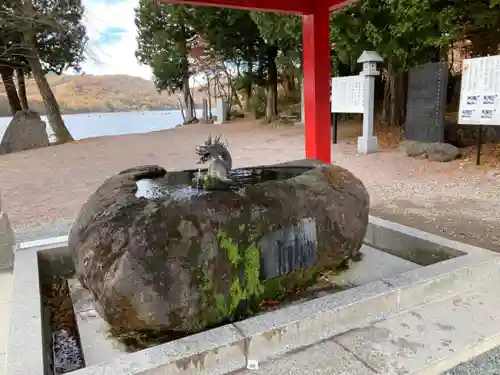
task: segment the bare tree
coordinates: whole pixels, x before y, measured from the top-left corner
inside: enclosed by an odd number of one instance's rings
[[[24,110],[28,110],[29,106],[27,98],[26,84],[25,79],[25,73],[23,68],[17,68],[16,71],[17,88],[22,109]]]
[[[86,40],[85,29],[79,22],[83,8],[79,1],[62,0],[54,2],[37,2],[38,9],[33,5],[33,0],[3,0],[0,9],[1,52],[0,61],[12,69],[11,78],[16,73],[18,87],[16,88],[13,80],[9,81],[7,75],[7,82],[11,90],[9,101],[15,100],[16,109],[18,100],[22,110],[28,108],[25,81],[25,74],[30,72],[36,83],[42,97],[49,123],[60,144],[73,140],[63,121],[58,103],[45,75],[46,72],[40,58],[40,50],[43,56],[48,56],[50,69],[59,74],[69,66],[77,66],[81,60],[81,49],[84,45]],[[57,51],[55,59],[50,51]],[[83,42],[78,46],[78,40]],[[60,60],[59,56],[66,57]]]
[[[11,110],[13,117],[17,111],[22,110],[22,106],[17,93],[16,86],[14,82],[14,69],[11,67],[4,64],[0,60],[0,75],[2,79]]]
[[[26,49],[26,59],[32,71],[34,78],[43,100],[47,112],[47,116],[50,125],[56,136],[58,143],[62,143],[74,140],[66,127],[62,118],[59,105],[45,75],[39,58],[35,35],[35,27],[32,21],[35,19],[36,12],[33,6],[32,0],[23,0],[23,8],[25,20],[25,26],[22,30],[24,41],[24,45]]]
[[[213,87],[215,100],[219,97],[228,102],[228,111],[230,111],[234,99],[239,108],[243,110],[242,104],[237,91],[234,86],[234,81],[233,76],[230,71],[224,58],[213,51],[209,43],[204,40],[199,34],[191,41],[190,60],[190,65],[195,74],[204,74],[206,78],[206,84],[201,87],[207,91],[209,100],[211,103],[211,95],[210,88]]]

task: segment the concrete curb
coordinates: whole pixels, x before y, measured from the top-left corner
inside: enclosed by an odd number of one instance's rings
[[[376,217],[370,215],[369,224],[365,238],[365,243],[376,248],[384,249],[387,253],[392,253],[399,257],[401,253],[406,254],[410,261],[420,264],[414,253],[415,250],[428,253],[431,257],[433,261],[429,264],[466,254],[470,255],[483,253],[488,250],[439,236]]]
[[[14,250],[15,242],[14,233],[12,229],[8,215],[4,212],[0,211],[0,270],[7,269],[11,269],[14,264]]]
[[[21,250],[37,248],[38,251],[49,249],[55,247],[67,246],[68,239],[68,235],[63,235],[65,236],[61,236],[36,240],[32,241],[28,241],[19,243],[16,250]]]
[[[31,251],[16,253],[14,268],[13,286],[11,310],[11,314],[9,326],[9,337],[7,345],[6,368],[6,374],[33,375],[37,375],[44,374],[44,352],[42,349],[45,341],[42,332],[41,293],[38,272],[38,264],[37,249]]]
[[[341,292],[295,305],[134,353],[117,357],[105,363],[75,371],[74,375],[129,374],[223,374],[243,368],[251,361],[264,361],[288,352],[326,339],[389,317],[433,300],[446,298],[462,292],[480,283],[500,280],[500,258],[499,254],[432,235],[370,216],[370,224],[366,239],[367,243],[384,244],[390,249],[426,249],[437,254],[439,249],[454,258]],[[44,341],[40,308],[40,293],[39,278],[48,259],[57,264],[58,270],[67,267],[66,258],[70,256],[65,243],[68,239],[60,237],[50,241],[21,244],[17,251],[14,272],[14,290],[7,361],[7,375],[17,375],[42,374],[45,367],[42,345]]]

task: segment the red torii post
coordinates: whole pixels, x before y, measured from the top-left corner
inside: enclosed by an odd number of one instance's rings
[[[305,142],[306,158],[312,158],[331,163],[330,100],[330,53],[329,30],[329,13],[353,1],[354,0],[158,0],[165,3],[198,5],[224,7],[252,10],[291,13],[302,15],[303,21],[303,52],[304,86],[305,130]]]

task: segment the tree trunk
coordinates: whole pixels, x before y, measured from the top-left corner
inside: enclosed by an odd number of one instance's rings
[[[286,78],[286,85],[288,93],[291,96],[295,96],[296,91],[294,66],[290,63],[287,68],[285,76]]]
[[[0,74],[4,85],[8,100],[11,110],[13,117],[18,111],[22,110],[21,102],[20,101],[16,88],[13,78],[14,70],[10,67],[4,65],[0,65]]]
[[[189,50],[185,26],[182,22],[180,25],[181,29],[181,38],[178,45],[182,54],[181,66],[182,68],[182,86],[183,98],[186,110],[185,119],[185,123],[189,124],[193,122],[196,118],[196,114],[194,108],[194,103],[193,96],[190,89],[189,79],[190,77],[188,56]]]
[[[194,96],[192,92],[190,90],[189,94],[190,98],[191,111],[193,119],[197,119],[196,108],[194,100]]]
[[[185,110],[185,123],[189,123],[191,122],[193,117],[192,114],[192,110],[190,100],[190,93],[185,84],[183,84],[183,99]]]
[[[26,88],[25,77],[24,72],[22,68],[18,68],[16,71],[17,80],[18,86],[18,90],[21,103],[23,110],[29,110],[29,106],[27,98],[27,93]]]
[[[407,82],[407,72],[396,72],[389,60],[387,68],[387,77],[385,85],[382,115],[382,122],[398,126],[404,126],[406,115]]]
[[[189,74],[185,73],[183,79],[183,98],[186,111],[185,117],[186,117],[185,121],[188,125],[190,123],[194,120],[195,117],[194,110],[194,105],[189,85]]]
[[[57,139],[57,143],[64,143],[74,140],[66,127],[61,115],[60,108],[53,92],[46,78],[40,61],[36,44],[33,25],[26,23],[22,29],[26,52],[26,59],[32,71],[33,76],[42,97],[47,114],[48,121]],[[23,0],[25,16],[27,21],[35,18],[34,10],[32,0]]]
[[[275,60],[277,56],[277,47],[271,46],[268,51],[268,87],[267,91],[266,114],[266,119],[270,122],[278,115],[277,106],[277,95],[278,75],[277,68]]]
[[[213,118],[212,115],[212,104],[210,88],[210,77],[207,73],[206,77],[207,83],[208,102],[208,111],[209,119],[211,122]]]
[[[250,61],[247,61],[247,75],[244,89],[245,95],[245,105],[244,112],[249,113],[251,112],[252,86],[252,79],[251,79],[253,72],[253,65],[252,60],[248,60]]]
[[[295,84],[293,75],[286,74],[286,81],[287,91],[289,95],[293,95],[295,92]]]
[[[53,92],[44,74],[39,58],[30,55],[27,59],[31,68],[34,78],[43,100],[49,124],[55,135],[58,143],[65,143],[74,140],[70,133],[66,127],[61,115],[60,108]]]
[[[216,74],[214,77],[214,83],[213,88],[214,92],[213,90],[214,101],[217,103],[218,96],[217,95],[218,76]]]
[[[243,106],[237,91],[234,86],[234,83],[231,75],[228,70],[224,64],[224,70],[228,84],[228,111],[230,112],[232,107],[233,99],[235,99],[236,104],[242,112],[243,110]]]
[[[245,87],[245,105],[244,112],[249,113],[251,112],[251,108],[252,92],[252,84],[250,81]]]

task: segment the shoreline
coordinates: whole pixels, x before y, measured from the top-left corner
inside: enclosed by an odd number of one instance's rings
[[[62,115],[70,134],[78,141],[84,139],[109,136],[117,136],[135,134],[140,134],[162,130],[166,130],[181,126],[182,122],[181,112],[177,110],[172,111],[157,111],[135,112],[117,112],[80,114]],[[0,139],[11,121],[13,117],[0,117]],[[46,124],[46,131],[49,138],[54,134],[49,124],[47,117],[42,115],[41,118]]]
[[[63,117],[73,115],[87,115],[91,116],[98,115],[123,114],[138,113],[146,113],[169,112],[180,112],[180,109],[162,109],[146,110],[148,109],[140,110],[122,110],[118,111],[98,112],[69,112],[71,113],[65,112],[61,113]],[[0,114],[0,120],[5,119],[12,119],[13,116],[10,114],[6,115]],[[46,117],[47,115],[46,113],[42,113],[38,112],[41,117]],[[199,108],[198,111],[202,111],[202,108]]]

